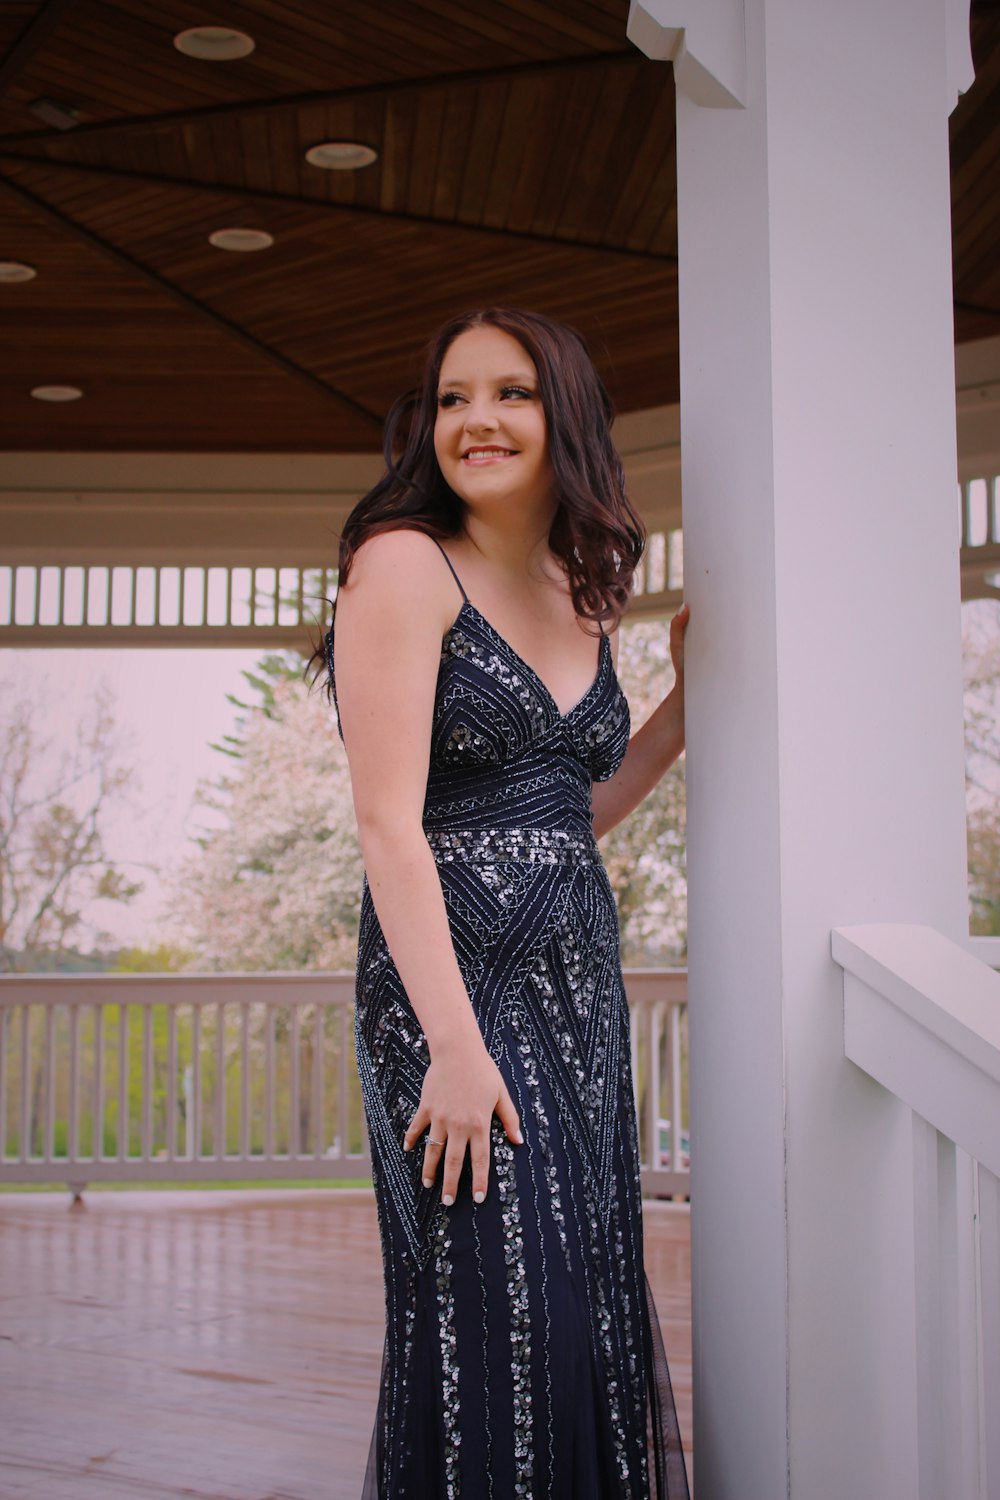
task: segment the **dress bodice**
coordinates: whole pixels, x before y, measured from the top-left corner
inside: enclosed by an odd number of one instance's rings
[[[608,636],[601,636],[595,679],[581,699],[563,714],[542,680],[470,601],[466,600],[443,641],[433,715],[424,827],[429,830],[544,829],[591,835],[591,782],[609,779],[620,766],[627,748],[630,728],[629,706],[615,673]],[[336,699],[332,650],[328,650],[330,677]]]

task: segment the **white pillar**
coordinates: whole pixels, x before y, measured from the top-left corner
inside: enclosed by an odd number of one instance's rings
[[[910,1113],[843,1058],[841,973],[829,957],[832,926],[880,921],[927,923],[959,941],[967,930],[947,114],[968,74],[957,5],[939,0],[634,0],[629,34],[651,55],[681,57],[677,111],[682,443],[686,596],[691,601],[688,713],[695,1471],[698,1500],[917,1500],[918,1486],[913,1135]]]

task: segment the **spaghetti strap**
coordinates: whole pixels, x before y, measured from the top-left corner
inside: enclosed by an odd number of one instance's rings
[[[437,538],[432,538],[435,542],[442,554],[454,579],[462,594],[463,602],[467,604],[470,602],[462,583],[452,563],[440,542]]]

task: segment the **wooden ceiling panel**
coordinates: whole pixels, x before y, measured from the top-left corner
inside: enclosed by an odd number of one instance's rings
[[[956,337],[960,340],[995,335],[1000,328],[1000,9],[981,6],[973,13],[972,39],[976,76],[974,85],[952,114],[950,124],[952,191],[953,267],[956,308]]]
[[[557,147],[550,152],[541,174],[541,188],[535,206],[533,221],[537,229],[544,234],[554,235],[563,203],[573,185],[567,173],[564,155]],[[597,102],[593,75],[581,70],[569,79],[569,87],[561,103],[561,121],[559,132],[563,139],[577,141],[583,138],[588,131],[595,114]]]
[[[179,423],[189,449],[234,451],[250,448],[289,450],[361,449],[372,446],[372,427],[344,409],[335,397],[304,386],[194,313],[187,312],[84,244],[54,235],[28,211],[4,202],[4,218],[40,274],[24,286],[2,288],[5,351],[0,382],[0,441],[5,448],[173,450]],[[45,384],[76,385],[85,391],[81,401],[48,405],[30,397],[32,387]]]
[[[293,360],[337,385],[340,366],[330,363],[331,344],[350,349],[350,386],[364,405],[384,410],[395,393],[382,376],[368,377],[369,349],[391,350],[390,359],[422,345],[434,323],[467,307],[514,300],[543,310],[568,309],[581,329],[597,320],[588,312],[616,295],[622,269],[620,257],[591,250],[584,265],[572,247],[539,246],[442,226],[435,228],[340,214],[336,227],[319,223],[305,208],[275,207],[265,221],[276,237],[274,248],[253,255],[225,254],[207,244],[208,232],[234,219],[238,205],[228,198],[205,195],[195,203],[178,187],[151,188],[113,182],[99,204],[81,193],[73,175],[47,172],[40,187],[47,199],[86,227]],[[629,298],[655,297],[642,314],[655,343],[657,314],[666,326],[674,280],[672,267],[645,262],[629,278]],[[629,358],[620,359],[621,398],[630,405]],[[676,392],[676,372],[660,386],[663,401]],[[19,180],[39,190],[30,180],[35,169],[18,166]],[[378,327],[377,342],[365,333]]]
[[[240,185],[249,193],[277,193],[310,201],[352,203],[394,214],[551,235],[561,240],[617,246],[610,227],[624,197],[633,250],[672,257],[675,245],[655,240],[665,199],[674,197],[673,98],[668,71],[640,59],[497,79],[337,103],[191,122],[175,132],[163,127],[93,136],[70,136],[33,148],[35,157],[213,184]],[[325,172],[305,162],[305,150],[318,139],[359,139],[379,151],[379,163],[358,173]],[[641,204],[655,203],[655,212],[644,217],[628,206],[638,196]],[[177,149],[168,169],[163,166],[163,149],[172,137]],[[643,244],[635,228],[637,219],[647,234]]]
[[[120,373],[88,386],[83,400],[53,405],[31,400],[10,373],[0,374],[0,401],[4,407],[3,447],[11,451],[96,452],[177,452],[176,426],[183,423],[184,452],[354,452],[373,448],[370,439],[348,433],[332,412],[307,393],[276,393],[273,379],[246,370],[233,373],[228,389],[223,379],[180,382],[174,374],[141,377]]]
[[[6,55],[7,51],[13,46],[27,26],[32,22],[43,8],[46,0],[9,0],[0,9],[0,55]]]
[[[250,56],[217,66],[183,56],[172,44],[179,31],[207,23],[204,6],[197,0],[76,0],[46,47],[28,62],[0,117],[0,132],[25,131],[24,108],[35,97],[53,97],[79,110],[84,123],[150,116],[214,104],[241,103],[312,90],[329,92],[347,87],[561,56],[569,49],[582,53],[622,48],[626,6],[580,7],[572,4],[525,7],[514,26],[505,11],[488,0],[418,4],[406,0],[328,4],[321,0],[242,0],[226,7],[225,23],[247,31],[258,45]],[[590,18],[582,24],[578,17],[582,9]]]
[[[674,100],[671,70],[640,57],[626,42],[627,0],[382,0],[229,0],[222,23],[247,30],[258,45],[244,61],[212,65],[183,57],[171,44],[177,30],[208,22],[200,0],[14,0],[0,9],[0,182],[1,253],[37,266],[36,281],[0,288],[0,336],[5,340],[0,447],[370,451],[389,402],[415,378],[424,343],[439,320],[472,306],[504,301],[538,308],[577,326],[588,338],[620,409],[628,411],[677,399],[676,214]],[[972,32],[978,79],[951,119],[956,330],[959,339],[995,334],[1000,318],[1000,11],[996,4],[974,0]],[[377,151],[377,163],[358,172],[325,172],[304,162],[305,149],[323,139],[362,141]],[[207,244],[211,230],[235,226],[265,229],[276,242],[260,254],[230,255]],[[79,109],[83,122],[67,132],[46,128],[27,106],[46,96]],[[86,398],[58,409],[29,399],[32,384],[81,384]]]

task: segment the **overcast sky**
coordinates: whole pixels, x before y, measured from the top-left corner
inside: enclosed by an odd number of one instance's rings
[[[5,693],[12,687],[28,687],[39,700],[48,743],[54,752],[70,743],[98,683],[104,678],[112,687],[125,760],[138,768],[132,807],[118,814],[109,832],[110,851],[121,861],[153,862],[167,869],[175,866],[205,815],[192,810],[196,786],[200,778],[215,778],[226,767],[223,757],[208,747],[232,729],[238,712],[225,698],[228,692],[246,700],[249,692],[240,670],[252,668],[262,653],[257,649],[45,649],[6,650],[0,654],[0,682]],[[121,943],[156,944],[161,892],[155,877],[129,866],[129,873],[147,882],[147,890],[127,906],[103,901],[91,915]]]

